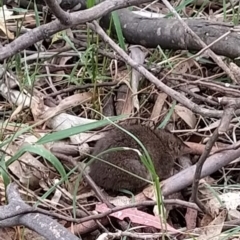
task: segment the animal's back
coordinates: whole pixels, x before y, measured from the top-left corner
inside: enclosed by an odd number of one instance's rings
[[[174,161],[165,149],[167,146],[167,138],[165,143],[164,141],[164,137],[161,136],[161,131],[164,136],[165,131],[157,130],[159,134],[147,127],[139,125],[128,125],[123,128],[139,139],[149,153],[158,175],[159,175],[160,179],[167,178],[170,174]],[[107,190],[112,190],[127,189],[132,191],[136,191],[140,190],[147,185],[147,182],[139,179],[108,164],[96,159],[90,166],[90,175],[97,184]],[[136,151],[130,150],[122,150],[120,151],[112,151],[106,154],[102,154],[99,158],[139,176],[150,181],[150,175],[148,171],[145,167]],[[118,147],[125,147],[137,149],[143,154],[142,147],[135,141],[136,140],[120,129],[114,128],[103,138],[98,141],[93,152],[93,157],[104,151]]]

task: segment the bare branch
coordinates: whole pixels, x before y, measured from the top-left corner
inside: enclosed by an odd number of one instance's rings
[[[7,196],[9,204],[4,206],[0,206],[0,223],[1,227],[10,227],[22,225],[27,227],[32,230],[36,232],[47,239],[52,240],[65,239],[74,240],[78,240],[82,238],[78,238],[56,221],[51,218],[39,213],[33,213],[21,214],[27,212],[34,211],[34,208],[30,207],[30,206],[23,202],[17,190],[17,185],[10,183],[7,188]]]

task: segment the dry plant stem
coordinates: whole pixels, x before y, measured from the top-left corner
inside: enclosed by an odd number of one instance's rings
[[[96,21],[93,21],[93,23],[87,23],[90,28],[94,31],[98,33],[104,41],[108,43],[129,65],[138,71],[151,82],[157,86],[160,89],[182,104],[196,113],[209,117],[214,117],[221,118],[223,111],[205,109],[196,104],[195,104],[187,98],[181,94],[167,86],[157,79],[153,74],[146,70],[143,66],[139,65],[134,61],[106,34]]]
[[[233,74],[220,57],[215,54],[201,39],[198,35],[193,32],[189,27],[182,19],[176,11],[167,0],[163,0],[163,2],[166,6],[174,15],[181,23],[185,29],[187,33],[189,33],[192,37],[194,42],[194,40],[195,40],[197,44],[203,48],[206,48],[206,51],[210,57],[214,60],[219,67],[223,69],[226,73],[234,82],[238,83],[238,82]]]
[[[223,98],[218,98],[219,103],[223,105],[232,106],[233,104],[236,108],[240,108],[240,99],[238,98],[222,97]]]
[[[222,83],[217,83],[206,81],[203,79],[199,79],[195,81],[191,81],[181,78],[166,77],[166,79],[170,80],[186,82],[184,83],[194,85],[200,86],[204,86],[215,91],[220,92],[226,94],[228,94],[232,96],[238,97],[240,95],[240,91],[238,89],[234,89],[231,85],[231,87],[226,87],[221,84]]]
[[[203,102],[205,102],[209,104],[214,106],[218,106],[219,104],[216,102],[212,100],[202,96],[193,92],[187,88],[185,87],[180,87],[180,90],[186,93],[188,93],[188,94],[196,99],[201,100]]]
[[[20,216],[10,216],[12,215],[16,215],[16,212],[20,214],[24,212],[31,210],[29,209],[35,210],[31,207],[23,202],[17,190],[17,185],[12,183],[8,185],[6,193],[8,200],[8,205],[2,206],[0,208],[0,223],[2,228],[7,227],[19,226],[22,225],[38,233],[47,239],[55,240],[60,239],[79,240],[79,238],[74,235],[60,224],[56,221],[44,215],[37,213],[33,213],[23,214]]]
[[[112,11],[123,8],[131,6],[135,4],[139,4],[143,3],[150,2],[150,0],[106,0],[91,8],[83,11],[79,11],[75,12],[69,14],[69,19],[68,21],[69,25],[64,25],[57,19],[47,24],[37,27],[21,36],[17,38],[12,42],[8,44],[3,47],[0,46],[0,52],[1,50],[0,58],[0,62],[18,52],[20,52],[30,46],[41,40],[46,39],[50,37],[54,34],[58,32],[73,26],[76,25],[94,20],[99,18],[106,14],[110,13]]]
[[[218,128],[216,128],[213,134],[207,143],[204,151],[196,165],[196,169],[192,186],[192,192],[191,201],[195,202],[198,206],[203,212],[207,213],[207,209],[205,207],[198,198],[198,190],[199,182],[201,178],[201,174],[203,165],[209,154],[210,153],[213,146],[217,139],[219,134],[218,132]]]

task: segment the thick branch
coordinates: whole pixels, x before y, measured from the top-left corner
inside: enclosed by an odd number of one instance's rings
[[[0,206],[0,225],[3,229],[3,227],[10,227],[22,225],[36,232],[47,239],[52,240],[66,239],[73,240],[77,240],[81,239],[74,235],[60,224],[58,222],[47,216],[39,213],[34,213],[20,214],[26,212],[30,212],[32,207],[23,202],[17,190],[17,186],[12,183],[7,188],[7,196],[9,204],[4,206]]]
[[[19,37],[9,44],[5,46],[0,48],[0,61],[2,61],[8,57],[12,56],[18,52],[19,52],[39,41],[45,39],[58,32],[73,26],[83,23],[92,21],[101,17],[110,12],[114,10],[131,6],[135,4],[139,4],[143,3],[150,2],[150,0],[107,0],[89,9],[82,11],[80,11],[69,14],[69,18],[68,22],[72,24],[67,26],[62,25],[58,19],[47,24],[38,27],[30,31]]]

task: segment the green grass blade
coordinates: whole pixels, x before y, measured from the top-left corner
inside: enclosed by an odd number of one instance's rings
[[[111,14],[115,28],[117,35],[119,44],[121,48],[125,51],[126,51],[126,49],[124,37],[122,31],[121,24],[119,18],[119,17],[116,11],[112,12]]]
[[[100,127],[102,127],[112,122],[113,121],[117,121],[122,119],[126,117],[126,115],[122,115],[114,117],[113,117],[87,124],[86,124],[79,126],[71,127],[71,128],[60,131],[46,135],[37,141],[36,144],[43,144],[54,141],[60,140],[77,134],[94,129]]]
[[[41,156],[50,162],[54,167],[58,171],[62,178],[65,178],[66,174],[65,170],[63,166],[59,160],[49,151],[42,146],[36,145],[32,145],[28,144],[30,145],[26,145],[20,148],[18,152],[12,157],[8,160],[6,161],[6,165],[7,167],[20,158],[25,152],[29,152],[34,153],[40,156]]]

